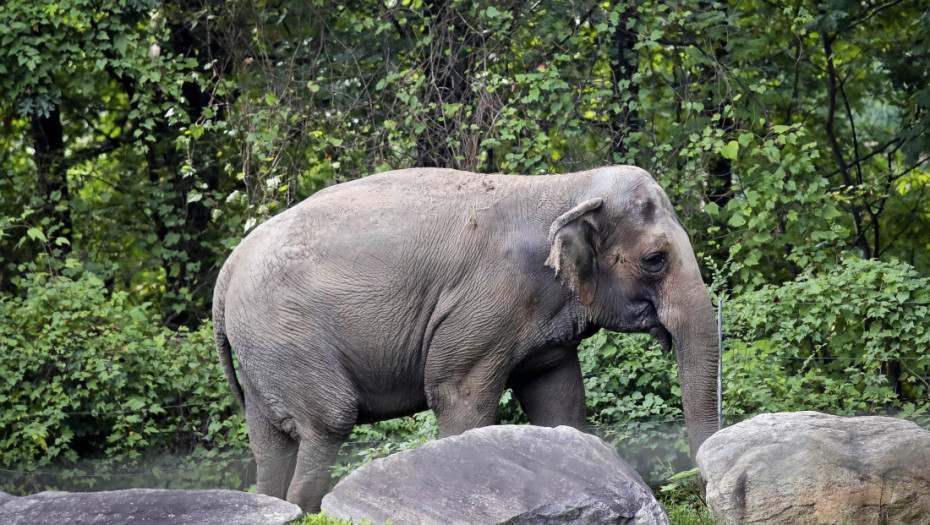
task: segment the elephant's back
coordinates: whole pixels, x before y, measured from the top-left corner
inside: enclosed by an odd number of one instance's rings
[[[421,312],[444,291],[465,286],[479,287],[489,279],[489,266],[498,274],[515,269],[512,253],[516,246],[544,243],[553,214],[545,205],[565,184],[556,184],[560,176],[544,177],[478,174],[446,169],[411,169],[383,173],[326,188],[256,228],[237,248],[227,264],[235,264],[229,279],[245,305],[285,300],[292,301],[295,312],[313,309],[332,319],[333,329],[346,329],[345,323],[362,316],[393,320],[422,319]],[[424,304],[411,305],[397,299],[410,297]],[[539,248],[540,262],[546,257],[543,249]]]
[[[308,215],[337,228],[347,224],[359,227],[371,224],[379,224],[384,218],[408,219],[406,223],[393,223],[392,227],[400,229],[410,228],[412,219],[434,221],[448,215],[454,215],[466,207],[478,205],[486,207],[516,193],[525,193],[523,186],[529,177],[510,175],[488,175],[449,169],[421,168],[412,168],[381,173],[328,187],[318,192],[282,214]]]
[[[451,191],[473,175],[452,170],[408,170],[384,173],[327,188],[264,223],[248,235],[233,252],[221,273],[229,283],[226,300],[227,317],[231,325],[272,327],[265,333],[284,334],[340,334],[346,346],[365,347],[367,338],[398,347],[417,348],[432,311],[442,292],[466,277],[469,252],[478,252],[475,242],[463,242],[462,233],[468,231],[468,218],[460,216],[465,208]],[[372,334],[369,327],[374,323],[383,327],[382,333]]]

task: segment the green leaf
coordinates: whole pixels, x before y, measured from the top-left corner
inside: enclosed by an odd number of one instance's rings
[[[37,240],[41,242],[47,242],[47,239],[43,232],[37,228],[33,227],[28,229],[26,233],[28,237],[34,240]]]
[[[739,147],[739,142],[731,140],[726,145],[718,147],[718,152],[725,158],[732,160],[736,160]]]
[[[145,399],[139,397],[135,397],[130,399],[126,402],[124,406],[129,410],[133,411],[137,411],[143,408],[146,403]]]
[[[821,207],[821,213],[822,217],[826,220],[831,220],[836,218],[842,216],[842,213],[832,204],[827,203]]]
[[[753,237],[753,241],[758,244],[764,243],[770,240],[772,235],[767,231],[761,231],[756,233]]]
[[[676,480],[688,478],[692,477],[700,473],[700,468],[692,468],[692,469],[685,471],[680,472],[668,478],[670,480]]]
[[[127,49],[128,43],[128,37],[124,34],[118,34],[114,39],[114,45],[120,55],[125,55]]]
[[[732,215],[731,216],[727,223],[730,226],[736,228],[740,227],[746,224],[745,218],[740,210]]]

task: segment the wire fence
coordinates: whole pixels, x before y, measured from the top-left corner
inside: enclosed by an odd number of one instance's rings
[[[250,451],[244,449],[240,451],[228,451],[213,456],[164,454],[144,456],[129,460],[97,459],[82,459],[73,463],[50,465],[37,469],[14,468],[0,468],[0,474],[7,478],[13,477],[46,476],[65,481],[74,478],[86,479],[91,478],[103,479],[120,478],[159,477],[167,479],[180,474],[193,474],[205,465],[214,465],[229,469],[237,466],[254,469],[254,459]],[[617,448],[628,453],[636,453],[637,449],[653,450],[659,441],[685,443],[686,423],[684,417],[660,417],[651,419],[639,419],[613,424],[592,424],[587,427],[588,433],[607,439]],[[352,460],[354,456],[377,457],[382,452],[375,449],[393,444],[392,452],[402,446],[411,447],[423,442],[439,439],[437,435],[405,436],[385,439],[353,440],[345,441],[340,452],[340,461]],[[753,414],[724,412],[722,416],[725,424],[734,424],[759,414]],[[688,454],[683,448],[680,452],[685,459]],[[0,477],[0,491],[3,485],[4,478]],[[376,452],[373,456],[364,452]]]
[[[57,488],[63,486],[81,486],[81,480],[106,480],[118,486],[121,479],[135,486],[143,479],[147,484],[164,485],[181,478],[190,478],[186,483],[198,484],[197,476],[204,476],[210,486],[236,484],[240,487],[254,481],[254,460],[250,452],[246,451],[239,455],[230,453],[217,457],[194,457],[166,456],[152,460],[146,458],[123,463],[106,460],[82,460],[78,463],[40,469],[20,469],[0,468],[0,491],[10,487],[3,482],[30,478],[33,488]],[[619,448],[627,447],[627,455],[654,454],[659,442],[666,442],[663,454],[666,460],[674,455],[670,443],[683,443],[685,420],[679,417],[662,417],[655,419],[639,419],[622,423],[591,426],[589,432],[608,438]],[[215,404],[216,400],[193,403],[177,403],[158,407],[146,406],[106,411],[86,410],[63,412],[69,416],[84,416],[103,417],[130,414],[147,414],[172,410],[186,411]],[[341,462],[358,461],[359,457],[375,457],[384,451],[373,450],[389,446],[399,446],[410,441],[400,439],[347,440],[341,452]],[[782,355],[771,357],[780,361],[803,362],[830,362],[853,363],[862,359],[854,356],[817,356],[807,357]],[[721,426],[751,417],[751,414],[725,412],[724,386],[721,381],[718,385],[718,420]],[[725,304],[719,299],[717,305],[718,317],[717,322],[719,353],[718,365],[719,377],[723,377],[725,349],[724,322]],[[899,305],[930,306],[928,301],[905,301],[898,303],[887,301],[833,302],[832,306]],[[582,378],[587,379],[624,373],[614,368],[587,371]],[[927,363],[927,356],[895,357],[902,363]],[[801,302],[792,304],[824,306],[824,302]]]
[[[67,411],[61,413],[70,416],[81,415],[106,416],[112,415],[135,414],[147,413],[152,412],[152,407],[144,407],[136,409],[127,409],[104,411],[91,410],[83,411]],[[165,411],[173,409],[187,409],[204,406],[215,405],[216,401],[206,401],[199,403],[193,403],[169,405],[158,405],[158,409]]]
[[[114,472],[100,473],[93,474],[89,473],[80,473],[75,471],[86,466],[85,462],[93,460],[83,460],[83,461],[54,470],[21,470],[0,468],[0,472],[8,475],[25,476],[33,475],[42,476],[56,476],[66,478],[98,478],[102,479],[136,477],[153,474],[164,475],[192,472],[190,468],[149,468],[128,472],[117,467]],[[234,463],[249,464],[255,461],[251,456],[237,459],[203,458],[196,459],[197,463],[227,464]]]
[[[83,459],[74,463],[54,465],[33,469],[0,468],[0,474],[7,478],[40,477],[54,478],[45,482],[67,483],[70,479],[87,479],[92,478],[104,480],[148,477],[168,480],[180,474],[195,474],[206,465],[214,465],[225,469],[243,467],[254,469],[254,459],[250,451],[245,450],[240,453],[230,452],[215,457],[163,455],[142,457],[132,460],[117,461],[110,459]],[[588,432],[601,436],[610,436],[618,433],[631,434],[647,434],[653,437],[658,433],[666,434],[670,440],[678,440],[685,425],[684,418],[663,418],[654,420],[607,425],[589,425]],[[424,436],[370,440],[351,440],[344,442],[340,454],[340,461],[351,460],[360,453],[373,450],[386,445],[408,446],[439,438],[437,436]],[[647,422],[651,428],[639,431],[637,427]],[[656,424],[669,427],[659,432],[655,431]],[[370,453],[360,455],[371,457]],[[0,478],[0,491],[3,485]]]
[[[221,488],[247,490],[255,483],[256,470],[251,451],[242,450],[214,456],[149,456],[126,461],[103,459],[81,460],[72,464],[52,465],[34,469],[0,468],[0,491],[27,494],[48,490],[64,490],[73,492],[111,490],[130,488],[211,489]],[[621,457],[644,477],[650,485],[657,487],[666,484],[669,476],[691,467],[687,449],[685,420],[681,417],[658,417],[621,423],[590,425],[587,431],[604,439],[617,449]],[[334,469],[334,482],[364,462],[404,449],[414,447],[438,436],[386,439],[351,440],[344,443]],[[722,417],[725,424],[735,423],[755,415],[724,412]]]

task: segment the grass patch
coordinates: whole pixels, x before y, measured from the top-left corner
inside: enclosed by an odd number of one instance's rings
[[[321,513],[309,515],[305,516],[302,520],[294,522],[290,525],[377,525],[368,520],[365,520],[357,522],[353,520],[338,518]]]
[[[708,510],[705,504],[699,500],[694,502],[686,502],[664,503],[669,519],[670,525],[712,525],[714,523]]]

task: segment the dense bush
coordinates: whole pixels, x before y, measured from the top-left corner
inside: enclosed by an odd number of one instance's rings
[[[0,344],[8,357],[0,363],[0,468],[27,470],[73,464],[79,458],[99,458],[93,467],[61,472],[64,477],[90,473],[112,474],[115,467],[150,471],[112,483],[157,486],[159,471],[176,473],[173,486],[249,486],[247,439],[244,424],[215,358],[209,321],[196,330],[160,328],[145,304],[131,305],[126,292],[111,292],[93,273],[76,271],[73,277],[34,273],[29,295],[0,303]],[[923,329],[930,324],[930,280],[920,277],[906,264],[848,259],[834,269],[807,272],[780,287],[769,286],[731,298],[725,303],[724,416],[729,423],[760,412],[809,409],[842,414],[892,413],[919,420],[927,415],[930,335]],[[591,430],[614,443],[626,459],[655,484],[689,466],[675,359],[647,336],[600,332],[583,343],[580,350]],[[355,428],[334,471],[334,481],[370,459],[421,444],[438,436],[434,416],[426,413]],[[526,421],[517,401],[507,392],[501,402],[500,421],[514,423]],[[107,479],[89,475],[82,488],[107,487]],[[9,491],[26,477],[5,484]],[[152,452],[165,457],[150,460]],[[50,480],[40,486],[57,486]]]
[[[726,305],[727,349],[724,360],[725,411],[734,418],[761,412],[809,409],[844,415],[882,413],[896,413],[911,418],[927,415],[930,408],[930,355],[927,351],[930,345],[930,279],[921,276],[907,264],[848,258],[835,267],[819,272],[809,269],[792,282],[779,286],[765,286],[756,291],[733,298]]]
[[[624,459],[640,472],[649,483],[657,485],[669,475],[690,466],[675,354],[663,350],[656,341],[646,334],[619,334],[602,331],[583,343],[580,349],[588,407],[589,423],[593,431],[615,445]]]
[[[356,426],[346,443],[341,448],[338,461],[333,470],[333,479],[334,483],[360,466],[372,460],[403,450],[414,448],[439,437],[435,416],[430,410],[407,417],[402,417],[375,423]]]
[[[26,297],[16,297],[0,302],[0,348],[4,348],[4,358],[0,363],[0,467],[30,470],[49,465],[74,463],[79,457],[129,461],[153,450],[186,456],[203,447],[215,450],[227,448],[242,449],[246,443],[244,422],[222,375],[213,348],[211,323],[207,322],[196,330],[162,328],[146,304],[132,305],[126,292],[109,292],[103,282],[91,273],[78,271],[72,277],[33,273]]]

